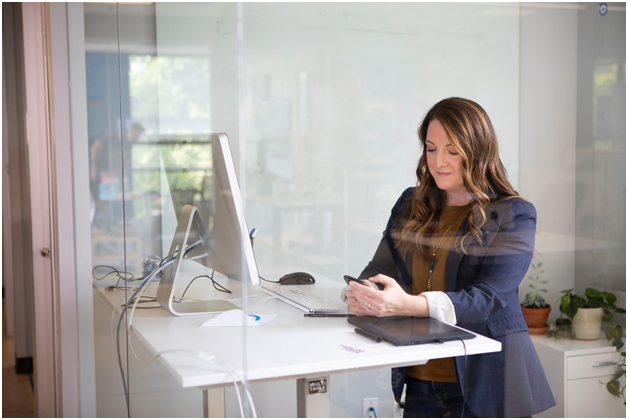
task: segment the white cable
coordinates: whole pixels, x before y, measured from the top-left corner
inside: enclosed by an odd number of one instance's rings
[[[117,301],[112,312],[110,327],[111,339],[112,339],[113,349],[116,349],[117,346],[114,331],[114,322],[116,313],[116,309],[120,306],[122,302],[122,301],[127,297],[123,295],[121,299]]]
[[[135,299],[131,311],[129,318],[127,335],[130,335],[130,330],[132,323],[133,316],[136,308],[144,292],[148,286],[151,279],[166,268],[166,267],[175,262],[176,258],[172,257],[167,261],[152,272],[144,280],[140,286],[139,295]],[[194,245],[187,248],[186,254],[192,249]],[[189,260],[193,260],[201,257],[193,257]],[[127,302],[127,304],[131,302]],[[184,256],[185,259],[185,253]]]
[[[144,289],[151,279],[167,265],[176,259],[175,257],[171,257],[165,264],[160,265],[159,269],[154,271],[147,276],[146,276],[141,285],[133,294],[129,300],[123,305],[124,308],[118,318],[118,322],[116,334],[113,340],[118,359],[120,372],[123,384],[125,400],[126,400],[127,412],[130,414],[129,398],[125,375],[121,357],[119,337],[120,335],[120,328],[123,316],[127,311],[131,302],[140,291],[142,294]],[[201,238],[191,246],[187,248],[183,256],[185,259],[185,256],[193,247],[195,245],[203,242]],[[113,332],[113,319],[118,308],[119,304],[115,305],[112,311],[112,334]],[[127,343],[129,343],[130,331],[130,322],[127,326]],[[141,297],[141,294],[136,300],[133,309],[134,310]],[[137,358],[134,349],[132,349],[133,352]],[[124,297],[126,299],[126,293]]]
[[[124,294],[121,299],[117,301],[113,308],[112,312],[110,329],[114,348],[116,348],[116,341],[114,333],[114,326],[113,328],[115,316],[117,310],[121,305],[122,301],[127,297]],[[151,273],[143,279],[142,283],[137,287],[141,287],[148,284],[154,275],[157,270]],[[136,302],[140,300],[141,294],[136,301]],[[124,306],[128,307],[128,302]],[[122,313],[119,315],[122,316]]]
[[[244,411],[242,399],[239,389],[237,385],[237,381],[233,378],[233,375],[228,366],[227,369],[228,371],[231,375],[232,383],[233,383],[237,398],[241,415],[242,418],[244,418]],[[212,360],[209,362],[213,363],[217,361],[216,360]]]
[[[199,238],[197,241],[189,245],[187,250],[189,251],[190,249],[199,244],[204,244],[204,242],[202,238]]]
[[[132,343],[131,327],[133,315],[138,303],[140,300],[151,279],[166,267],[174,262],[177,258],[173,257],[148,275],[133,295],[129,301],[124,305],[127,311],[132,299],[135,299],[128,319],[127,342],[136,360],[145,366],[149,365],[160,356],[166,353],[180,351],[192,352],[200,358],[207,361],[220,364],[228,371],[231,376],[238,400],[241,416],[244,417],[244,412],[242,398],[234,376],[242,383],[242,386],[246,393],[252,412],[254,418],[258,418],[253,400],[249,390],[244,381],[237,371],[228,364],[215,358],[215,357],[202,352],[195,352],[185,349],[173,349],[163,351],[152,356],[148,362],[142,361],[136,353]],[[116,310],[127,296],[123,296],[121,300],[115,305],[112,313],[111,326],[112,340],[115,348],[119,348],[113,335],[113,321],[115,317]],[[204,242],[200,239],[186,249],[183,258],[196,245]],[[201,254],[201,255],[189,258],[191,260],[202,258],[207,254]],[[255,297],[258,295],[253,295],[230,300],[239,300],[250,297]],[[119,325],[124,311],[124,309],[119,318]]]
[[[254,403],[250,392],[246,386],[244,381],[240,374],[230,365],[227,363],[218,359],[214,356],[203,352],[199,352],[187,349],[169,349],[158,353],[152,356],[148,362],[143,361],[133,352],[137,360],[143,365],[147,367],[156,359],[166,353],[183,352],[191,353],[201,359],[210,363],[216,363],[225,368],[230,375],[233,383],[236,394],[241,415],[244,419],[244,411],[242,397],[237,382],[240,382],[246,394],[251,410],[253,417],[257,419],[257,415]]]
[[[149,281],[142,284],[142,287],[139,291],[139,295],[135,299],[128,321],[127,340],[132,353],[134,356],[142,365],[147,366],[162,353],[153,356],[150,361],[146,363],[142,361],[135,351],[132,341],[132,336],[131,331],[133,315],[139,301],[146,288],[148,287]],[[166,267],[174,262],[174,258],[165,263],[150,274],[150,276],[156,275]]]
[[[198,352],[198,357],[209,362],[213,363],[217,363],[221,365],[227,369],[231,375],[236,377],[240,382],[247,395],[247,398],[251,407],[252,413],[254,418],[257,418],[257,415],[254,403],[251,395],[243,379],[238,372],[234,369],[227,363],[215,358],[214,356],[207,354],[203,352]],[[243,407],[240,394],[237,386],[237,382],[233,381],[236,392],[239,402],[240,407],[241,415],[244,419],[244,414]]]
[[[152,272],[143,282],[140,286],[139,295],[135,299],[129,318],[127,335],[131,334],[130,333],[131,326],[134,312],[145,290],[148,286],[152,277],[156,276],[160,272],[166,267],[173,263],[175,259],[171,259],[165,263]]]
[[[146,284],[150,283],[149,282],[158,271],[159,270],[155,270],[149,275],[144,279],[139,289],[136,290],[128,301],[123,305],[123,309],[118,319],[118,324],[114,341],[119,364],[120,373],[122,378],[124,393],[125,398],[127,407],[127,413],[130,410],[128,390],[125,380],[125,375],[120,352],[120,345],[119,340],[120,332],[120,328],[122,321],[123,316],[128,309],[130,303]],[[113,309],[113,315],[118,308],[118,304]],[[129,330],[127,326],[127,344],[128,342],[129,334]],[[139,301],[139,299],[135,302]]]

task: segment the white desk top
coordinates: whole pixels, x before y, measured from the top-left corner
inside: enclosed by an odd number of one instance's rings
[[[251,382],[268,380],[311,377],[368,368],[387,367],[421,364],[430,359],[464,355],[464,348],[461,341],[400,347],[384,342],[378,343],[355,333],[354,328],[345,318],[334,318],[304,317],[302,312],[276,299],[270,297],[257,286],[248,290],[248,307],[245,312],[252,314],[278,314],[277,318],[269,324],[257,327],[204,327],[200,325],[214,315],[175,317],[162,309],[136,310],[132,322],[132,328],[137,337],[155,353],[176,349],[185,349],[209,354],[230,365]],[[180,383],[182,387],[219,387],[231,385],[233,379],[220,364],[213,364],[196,357],[191,352],[166,352],[159,359]],[[340,302],[339,295],[344,284],[317,276],[316,285],[301,286],[332,302]],[[501,351],[501,343],[478,335],[475,339],[465,341],[468,355]],[[234,291],[235,296],[241,284],[222,277],[219,282]],[[112,292],[107,292],[110,301],[115,301]],[[213,288],[205,282],[204,291]],[[189,289],[201,287],[196,284]]]

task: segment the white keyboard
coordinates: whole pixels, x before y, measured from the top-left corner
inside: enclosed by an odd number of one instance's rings
[[[265,292],[304,312],[309,316],[350,316],[354,314],[344,308],[329,303],[324,300],[317,297],[299,287],[293,286],[284,286],[277,284],[271,284],[263,283],[262,287]]]

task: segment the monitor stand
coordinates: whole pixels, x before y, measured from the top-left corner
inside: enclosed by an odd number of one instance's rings
[[[207,267],[211,267],[211,260],[208,253],[209,245],[207,235],[196,207],[188,204],[183,207],[166,261],[175,258],[173,262],[164,268],[157,292],[157,302],[165,309],[176,316],[186,316],[207,314],[221,312],[240,308],[229,301],[219,299],[204,301],[176,302],[174,298],[175,285],[179,276],[179,269],[184,256]]]

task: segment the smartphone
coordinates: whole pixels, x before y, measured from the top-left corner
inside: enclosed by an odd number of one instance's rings
[[[366,286],[370,286],[378,290],[380,290],[379,288],[376,284],[369,281],[354,278],[354,277],[348,275],[344,275],[344,279],[348,285],[349,283],[353,281]]]
[[[344,275],[344,279],[348,285],[352,281],[354,281],[362,285],[366,285],[364,281],[362,280],[360,280],[348,275]]]

